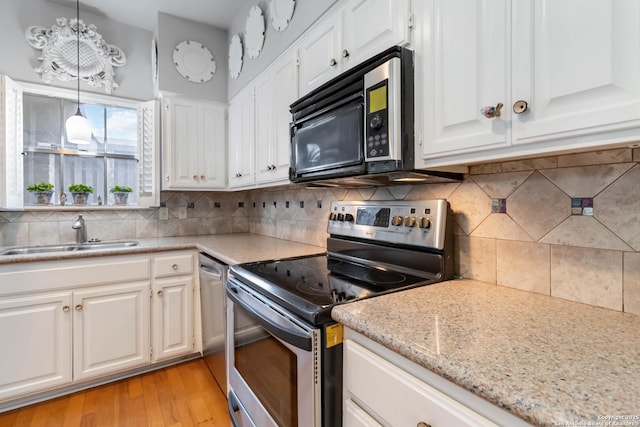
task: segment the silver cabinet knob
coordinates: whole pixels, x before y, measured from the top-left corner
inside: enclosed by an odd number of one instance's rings
[[[77,311],[81,311],[83,308],[84,307],[80,304],[79,304],[75,306],[75,310]]]
[[[516,114],[521,114],[527,111],[528,109],[528,104],[526,101],[522,100],[517,100],[513,105],[513,112]]]
[[[332,58],[329,63],[331,67],[332,66],[333,67],[337,65],[337,61],[333,58]]]
[[[431,424],[423,422],[418,422],[416,427],[432,427]]]
[[[344,49],[342,52],[342,58],[346,58],[349,57],[350,54],[348,50]]]
[[[69,312],[70,308],[68,305],[65,305],[65,307],[64,305],[62,309],[64,313]]]
[[[163,292],[164,291],[161,290],[157,291],[157,295],[158,297],[162,297],[163,296]]]
[[[206,177],[203,175],[201,175],[200,178],[200,180],[204,181]]]
[[[501,103],[497,103],[496,107],[491,106],[487,106],[482,108],[481,111],[483,115],[487,118],[491,118],[500,117],[503,104]]]
[[[193,175],[193,180],[196,181],[198,180],[198,176],[197,175]]]

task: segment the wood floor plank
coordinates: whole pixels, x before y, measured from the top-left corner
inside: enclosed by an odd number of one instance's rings
[[[228,427],[230,423],[226,399],[201,358],[132,378],[82,391],[70,395],[0,414],[0,426],[5,427],[49,426],[62,427],[128,427],[132,426],[169,427],[190,427],[195,426]]]

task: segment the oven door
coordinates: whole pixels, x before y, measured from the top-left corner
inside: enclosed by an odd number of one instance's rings
[[[300,182],[325,178],[330,178],[360,175],[365,173],[364,155],[364,117],[363,96],[359,93],[339,100],[332,104],[292,123],[291,138],[292,143],[290,179],[294,182]]]
[[[230,415],[235,426],[320,426],[320,409],[319,358],[318,354],[320,331],[304,323],[233,277],[229,277],[226,288],[227,300],[227,349]]]

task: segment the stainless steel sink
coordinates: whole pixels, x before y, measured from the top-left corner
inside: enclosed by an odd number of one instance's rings
[[[37,246],[25,246],[8,248],[0,252],[0,256],[5,255],[14,255],[37,254],[61,252],[78,251],[117,249],[137,246],[140,243],[136,241],[106,241],[104,242],[89,242],[82,244],[67,244],[59,245]]]

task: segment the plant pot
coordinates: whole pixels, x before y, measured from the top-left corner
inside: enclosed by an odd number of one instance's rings
[[[114,197],[115,205],[122,206],[127,205],[129,192],[113,192]]]
[[[90,194],[89,192],[72,192],[73,202],[74,205],[86,205],[88,201],[88,198]]]
[[[37,205],[45,205],[50,204],[51,199],[53,192],[53,191],[38,192],[36,191],[37,192],[32,192],[35,198],[35,202],[33,202]]]

